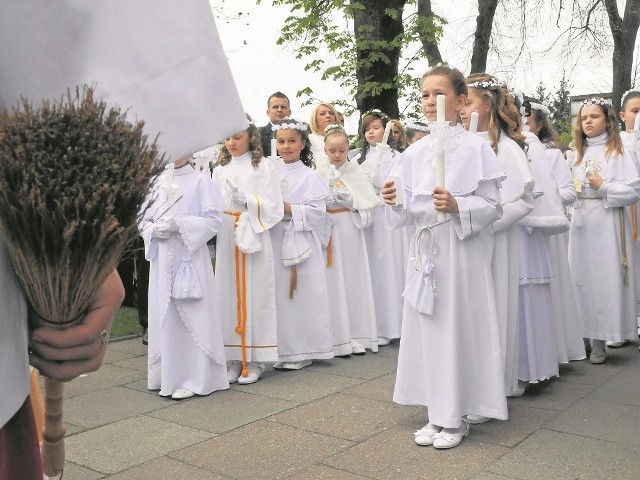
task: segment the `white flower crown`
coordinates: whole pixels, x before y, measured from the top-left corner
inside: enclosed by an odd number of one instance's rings
[[[430,131],[430,127],[428,123],[426,122],[412,122],[410,121],[405,124],[406,129],[410,129],[427,133],[431,132]]]
[[[345,132],[345,131],[342,125],[338,124],[330,124],[325,127],[324,132],[325,136],[329,133],[333,131],[338,131]]]
[[[502,87],[506,88],[506,84],[493,77],[487,81],[480,81],[471,83],[466,85],[470,88],[479,88],[492,90],[492,89],[496,90]]]
[[[529,102],[530,106],[530,109],[537,110],[543,113],[544,115],[549,116],[550,114],[548,107],[542,104],[533,102]]]
[[[622,95],[620,105],[623,106],[626,98],[629,94],[634,93],[640,93],[640,89],[634,88],[628,90]]]
[[[308,125],[303,122],[299,122],[293,119],[289,118],[282,119],[282,123],[273,125],[272,127],[272,131],[276,131],[286,129],[294,129],[299,131],[304,132],[308,130]]]
[[[607,99],[600,97],[593,97],[590,99],[585,99],[582,103],[582,107],[590,105],[612,106],[612,102],[611,99]]]

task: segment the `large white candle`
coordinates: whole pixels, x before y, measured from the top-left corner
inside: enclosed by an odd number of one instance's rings
[[[477,132],[478,125],[479,113],[475,111],[471,113],[471,114],[469,131],[475,133]]]
[[[388,139],[392,128],[392,122],[388,122],[385,128],[381,144],[385,145],[388,143]]]
[[[445,148],[437,148],[436,153],[436,186],[444,188],[445,186]],[[446,218],[445,213],[438,211],[437,216],[438,222],[443,222]],[[441,146],[444,147],[444,145]]]
[[[437,94],[437,121],[445,121],[445,95],[441,94]]]
[[[635,118],[634,126],[634,130],[636,131],[640,131],[640,113],[639,111]]]
[[[165,166],[165,170],[164,185],[166,187],[172,187],[174,178],[174,165],[173,163],[169,163],[169,164]]]
[[[271,139],[271,144],[270,142],[271,150],[271,155],[272,157],[276,157],[278,156],[277,147],[277,143],[276,139]]]

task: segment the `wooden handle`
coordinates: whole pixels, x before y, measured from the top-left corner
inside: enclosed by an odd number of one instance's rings
[[[66,432],[63,422],[63,411],[64,383],[44,377],[45,389],[45,423],[43,435],[42,456],[44,473],[50,477],[56,477],[60,475],[64,469],[65,459],[65,448],[64,439]]]

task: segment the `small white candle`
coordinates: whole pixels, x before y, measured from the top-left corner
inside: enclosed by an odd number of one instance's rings
[[[471,113],[470,125],[469,130],[470,132],[477,133],[479,115],[480,114],[476,111],[475,111]]]
[[[172,187],[174,178],[174,165],[175,164],[171,163],[165,166],[165,171],[164,186],[167,187]]]
[[[437,94],[437,121],[445,121],[445,95],[441,94]]]
[[[329,186],[332,187],[334,186],[335,180],[337,176],[337,172],[336,167],[334,164],[330,164],[329,169]]]
[[[640,112],[636,115],[634,125],[634,130],[636,131],[640,131]]]
[[[573,151],[571,150],[567,150],[566,153],[566,158],[568,166],[572,169],[574,165],[574,160]]]
[[[382,141],[381,143],[385,145],[388,143],[388,139],[392,128],[392,122],[388,122],[385,128],[383,136]]]
[[[277,143],[276,139],[271,139],[271,144],[270,142],[271,150],[271,155],[272,157],[276,157],[278,156],[277,147]]]

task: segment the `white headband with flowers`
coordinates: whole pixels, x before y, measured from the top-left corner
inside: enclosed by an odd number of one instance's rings
[[[629,94],[634,93],[640,93],[640,89],[633,88],[628,90],[622,95],[621,100],[621,107],[623,106],[626,98]]]
[[[612,102],[611,99],[607,99],[600,97],[593,97],[590,99],[585,99],[582,103],[582,107],[593,105],[608,106],[612,106]]]
[[[496,90],[500,88],[505,87],[506,89],[506,84],[493,77],[487,81],[479,81],[471,83],[467,85],[470,88],[479,88],[483,89]]]
[[[308,130],[308,125],[302,122],[299,122],[291,118],[286,118],[282,120],[282,123],[276,124],[272,126],[272,131],[276,131],[286,129],[293,129],[298,130],[303,132]]]
[[[430,132],[430,128],[428,123],[426,122],[416,123],[418,122],[408,122],[405,124],[405,128],[428,133]]]
[[[537,110],[541,112],[545,115],[548,116],[550,115],[550,111],[547,106],[546,106],[542,104],[533,102],[529,102],[530,106],[530,109]]]
[[[330,124],[325,127],[324,132],[325,136],[331,132],[336,131],[345,132],[344,128],[342,125],[338,124]]]

